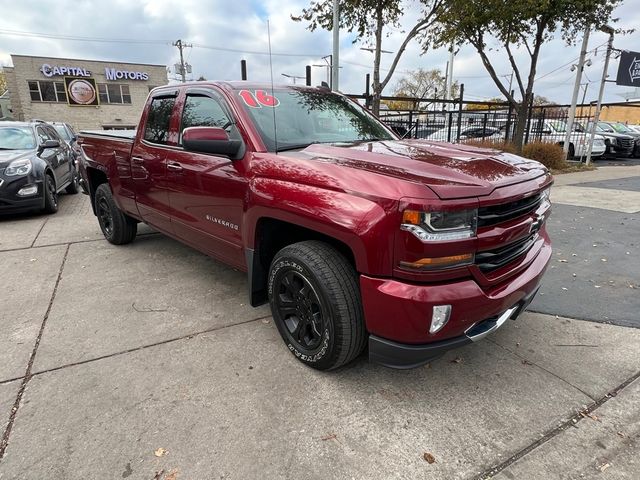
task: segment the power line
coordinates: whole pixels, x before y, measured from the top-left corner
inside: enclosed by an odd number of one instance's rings
[[[173,42],[170,40],[147,40],[116,38],[93,37],[66,35],[42,33],[43,32],[29,32],[13,30],[0,29],[0,35],[39,38],[45,38],[72,41],[127,44],[145,44],[164,45],[171,46]],[[259,51],[238,49],[199,44],[194,44],[191,46],[199,48],[220,51],[235,53],[259,55],[269,55],[269,51]],[[321,53],[303,53],[281,52],[272,52],[272,56],[299,57],[322,57]]]
[[[570,65],[579,59],[579,56],[562,65],[546,73],[535,78],[535,81],[539,81],[539,80],[548,76]],[[604,42],[588,51],[587,53],[591,53],[598,49],[608,43]]]

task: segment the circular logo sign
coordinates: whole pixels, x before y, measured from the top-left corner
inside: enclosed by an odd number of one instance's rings
[[[68,86],[68,92],[72,100],[76,103],[82,105],[88,105],[93,103],[96,99],[96,92],[91,83],[85,80],[77,79],[70,82]]]

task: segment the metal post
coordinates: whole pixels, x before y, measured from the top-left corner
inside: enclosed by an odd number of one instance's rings
[[[526,128],[524,145],[526,145],[529,141],[530,132],[531,128],[531,120],[533,112],[533,100],[535,96],[533,92],[531,94],[531,99],[529,104],[528,113],[525,126]]]
[[[512,120],[513,112],[513,106],[511,102],[510,101],[509,106],[507,121],[505,129],[505,142],[509,142],[510,140],[510,133]],[[514,90],[511,90],[511,97],[513,98],[514,94]]]
[[[371,105],[370,90],[370,75],[371,74],[367,73],[365,83],[366,83],[365,88],[365,105],[367,109],[369,109]]]
[[[567,158],[568,153],[571,140],[571,136],[575,119],[577,100],[579,94],[580,84],[585,62],[589,38],[590,29],[590,25],[588,25],[585,31],[584,35],[578,64],[571,105],[566,127],[567,130],[563,147],[565,158]]]
[[[247,64],[245,59],[241,60],[241,79],[244,81],[248,80],[247,79]]]
[[[333,46],[332,69],[332,81],[331,83],[333,91],[339,91],[339,0],[334,0],[333,5]]]
[[[312,85],[311,74],[311,67],[312,66],[308,65],[306,67],[306,84],[307,86],[311,86]]]
[[[591,161],[591,156],[596,127],[598,123],[601,110],[605,84],[608,74],[609,63],[613,47],[614,31],[611,27],[605,26],[602,30],[609,33],[609,37],[605,60],[601,81],[595,115],[590,130],[590,136],[585,165],[589,165]]]
[[[460,84],[460,88],[459,107],[457,125],[456,141],[459,142],[460,138],[462,119],[463,104],[464,88],[464,84]]]
[[[453,75],[453,67],[455,55],[454,50],[454,46],[452,43],[449,50],[449,60],[447,66],[447,70],[445,88],[445,92],[444,99],[447,100],[451,99],[452,95]]]

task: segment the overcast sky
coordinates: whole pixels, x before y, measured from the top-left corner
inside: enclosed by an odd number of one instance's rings
[[[269,65],[267,53],[267,19],[270,23],[273,57],[273,75],[276,82],[291,82],[281,74],[305,76],[305,65],[324,63],[321,57],[332,52],[332,33],[324,31],[309,32],[304,25],[290,20],[290,14],[298,14],[309,1],[303,0],[106,0],[58,0],[51,2],[21,0],[4,9],[0,21],[0,65],[11,65],[10,54],[18,54],[173,65],[178,59],[178,51],[170,43],[180,38],[195,45],[186,51],[186,58],[193,67],[193,79],[203,75],[207,79],[230,80],[240,78],[240,59],[247,59],[249,80],[269,80]],[[579,46],[567,46],[559,39],[544,45],[539,62],[535,92],[559,103],[569,103],[575,76],[569,69],[579,54]],[[371,72],[373,54],[359,49],[363,44],[353,44],[354,36],[345,31],[341,33],[341,57],[340,88],[344,93],[364,93],[366,72]],[[454,78],[465,85],[466,99],[485,99],[499,94],[473,49],[465,47],[459,51],[454,64]],[[397,80],[404,72],[419,68],[444,70],[449,55],[445,50],[429,51],[422,55],[419,46],[414,42],[407,49],[393,78]],[[588,79],[592,81],[587,94],[587,101],[596,99],[605,51],[603,46],[591,55],[593,66],[585,68]],[[632,29],[640,24],[639,0],[627,0],[614,14],[621,19],[616,26]],[[65,36],[104,38],[115,42],[74,41],[67,39],[17,36],[6,32],[10,30]],[[615,47],[640,51],[640,32],[616,38]],[[403,38],[402,31],[388,29],[383,48],[395,52]],[[632,90],[609,83],[605,88],[605,101],[622,101],[619,95]],[[418,3],[408,0],[403,24],[410,28],[419,11]],[[593,48],[606,42],[607,36],[601,32],[591,35],[589,47]],[[313,85],[326,78],[326,68],[313,67]],[[511,70],[503,59],[496,62],[497,73],[509,76]],[[613,59],[609,72],[614,79],[618,61]],[[391,63],[391,55],[383,55],[383,69]],[[392,94],[395,83],[393,79],[384,94]],[[149,43],[130,43],[131,39]]]

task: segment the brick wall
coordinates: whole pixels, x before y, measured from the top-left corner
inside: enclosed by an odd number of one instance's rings
[[[5,68],[15,118],[19,120],[39,119],[47,121],[63,121],[69,123],[79,130],[100,130],[106,125],[136,126],[148,95],[150,86],[158,86],[167,84],[167,72],[164,66],[95,61],[12,55],[13,68]],[[52,65],[80,67],[90,71],[96,83],[119,84],[128,84],[131,97],[131,104],[102,104],[98,106],[71,106],[66,103],[46,102],[32,102],[29,91],[28,81],[38,80],[43,81],[64,81],[62,76],[48,78],[40,70],[44,63]],[[149,76],[149,80],[107,80],[105,74],[106,67],[130,71],[146,72]]]

